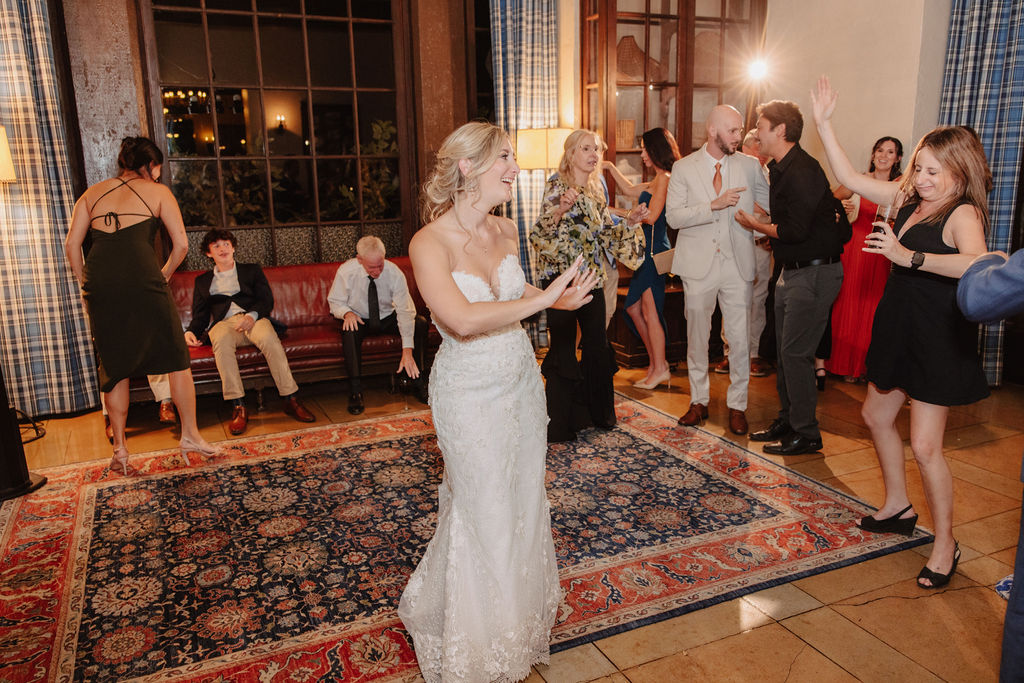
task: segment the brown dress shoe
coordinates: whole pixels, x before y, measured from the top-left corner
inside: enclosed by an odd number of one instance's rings
[[[229,431],[232,435],[240,435],[247,429],[248,415],[247,408],[243,405],[236,405],[233,409],[232,417],[228,425]]]
[[[162,401],[159,406],[159,410],[158,419],[160,423],[171,424],[177,424],[177,417],[175,407],[172,401]]]
[[[713,365],[713,372],[720,374],[727,374],[730,372],[729,361],[728,356],[721,361]]]
[[[765,377],[770,374],[772,367],[767,361],[757,357],[753,357],[750,361],[750,375],[753,377]]]
[[[108,415],[104,415],[105,427],[105,435],[108,441],[113,445],[113,430]]]
[[[695,404],[690,404],[688,411],[683,416],[678,419],[678,424],[684,426],[695,426],[699,424],[708,417],[708,407],[702,404],[697,403]]]
[[[747,420],[745,416],[745,412],[737,409],[729,409],[729,428],[732,433],[738,435],[743,435],[747,433],[749,428]]]
[[[284,398],[284,413],[301,422],[314,422],[316,418],[298,399],[296,395],[293,394]]]

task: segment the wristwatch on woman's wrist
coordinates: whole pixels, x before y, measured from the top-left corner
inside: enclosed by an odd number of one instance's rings
[[[910,269],[915,270],[919,268],[923,265],[925,259],[925,255],[923,252],[917,251],[912,254]]]

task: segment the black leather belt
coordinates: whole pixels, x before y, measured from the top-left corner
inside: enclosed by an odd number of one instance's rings
[[[782,264],[784,269],[798,269],[813,266],[826,265],[840,262],[840,256],[832,256],[834,257],[818,258],[810,259],[810,260],[790,262]]]

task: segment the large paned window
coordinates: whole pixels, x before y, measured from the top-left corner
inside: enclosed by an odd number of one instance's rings
[[[415,212],[407,103],[403,1],[397,0],[144,0],[143,17],[154,119],[166,145],[165,170],[184,217],[192,248],[184,268],[206,268],[209,262],[197,249],[203,233],[211,227],[228,227],[239,240],[239,259],[277,265],[347,259],[354,254],[355,243],[364,233],[381,236],[390,254],[402,253],[410,235]]]
[[[713,107],[722,103],[734,105],[746,117],[752,104],[754,86],[747,77],[747,67],[756,54],[765,12],[765,0],[581,0],[581,54],[584,127],[598,130],[609,145],[608,155],[625,175],[638,182],[645,176],[639,149],[640,135],[649,128],[664,127],[674,132],[683,155],[705,143],[705,120]]]

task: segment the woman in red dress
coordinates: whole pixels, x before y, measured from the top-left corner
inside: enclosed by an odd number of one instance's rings
[[[843,283],[832,310],[832,353],[825,366],[829,372],[855,381],[865,376],[865,359],[871,336],[874,313],[883,292],[890,268],[890,261],[851,245],[862,245],[867,234],[871,232],[878,205],[865,198],[856,196],[847,187],[839,186],[834,192],[835,196],[843,201],[849,212],[858,211],[851,227],[853,236],[841,256],[844,275]],[[887,182],[901,177],[902,143],[894,137],[886,136],[875,142],[867,175]]]

